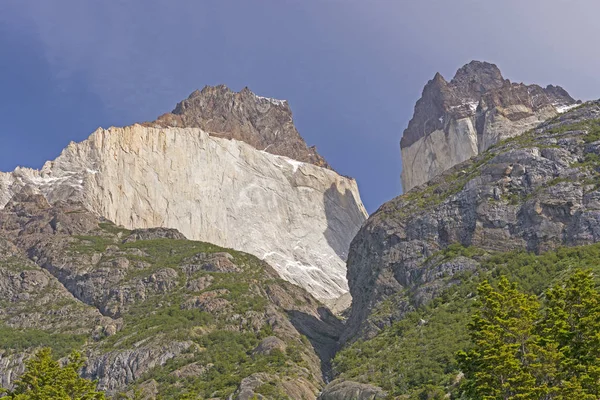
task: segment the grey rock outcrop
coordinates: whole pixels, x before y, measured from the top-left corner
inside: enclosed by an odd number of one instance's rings
[[[275,336],[271,336],[262,340],[259,344],[253,351],[254,354],[264,354],[269,355],[274,351],[278,351],[285,352],[287,346],[286,346],[285,342]]]
[[[83,142],[70,144],[56,160],[47,162],[40,171],[20,167],[11,173],[0,173],[0,207],[9,206],[8,201],[25,187],[31,193],[41,194],[48,202],[77,201],[93,212],[129,229],[162,227],[176,229],[187,238],[204,241],[250,253],[269,261],[284,279],[302,286],[320,299],[334,299],[347,292],[345,265],[349,243],[366,218],[366,212],[361,202],[356,182],[329,169],[259,150],[244,142],[215,137],[198,128],[158,128],[135,125],[123,128],[99,129]],[[180,235],[170,231],[156,230],[146,235]],[[138,234],[134,232],[127,240],[136,240]]]
[[[452,244],[475,247],[489,251],[510,251],[520,249],[540,253],[561,246],[583,245],[600,242],[600,102],[591,102],[544,123],[533,131],[497,145],[477,157],[458,165],[424,185],[385,204],[371,216],[352,242],[348,263],[348,276],[353,302],[344,340],[352,340],[358,336],[370,337],[412,309],[434,297],[442,276],[450,277],[457,273],[476,270],[477,264],[472,260],[459,258],[442,264],[431,263],[436,253]],[[373,318],[378,306],[386,300],[393,305],[383,319]]]
[[[371,385],[359,383],[351,381],[339,381],[337,380],[327,385],[317,400],[370,400],[383,399],[387,398],[387,394],[381,389]]]
[[[257,373],[251,375],[243,380],[235,394],[228,399],[233,400],[247,400],[281,398],[285,398],[303,400],[313,400],[317,392],[317,388],[304,378],[300,377],[293,379],[288,379],[282,380],[273,375],[265,373]],[[260,389],[265,386],[269,387],[271,394],[264,395],[260,393]]]
[[[30,355],[24,352],[14,353],[16,352],[9,352],[2,350],[0,353],[0,387],[5,388],[11,388],[14,382],[25,370],[25,363]]]
[[[175,229],[170,229],[159,227],[158,228],[142,229],[136,229],[129,235],[124,239],[124,243],[128,243],[137,241],[142,240],[148,240],[164,238],[173,239],[185,240],[187,238],[185,236]]]
[[[191,346],[193,342],[172,342],[167,345],[161,346],[148,346],[135,349],[131,349],[90,356],[81,374],[85,377],[98,380],[98,389],[104,391],[113,393],[117,390],[125,387],[141,377],[145,373],[157,367],[162,366],[169,360],[177,356]]]
[[[452,167],[484,151],[501,140],[519,135],[543,122],[576,105],[576,101],[561,87],[549,85],[545,89],[539,86],[513,83],[504,78],[496,65],[484,62],[473,61],[458,70],[453,79],[449,83],[438,73],[425,87],[421,98],[417,101],[413,117],[403,135],[401,142],[402,164],[402,181],[404,192],[424,183]]]
[[[190,275],[198,271],[219,272],[239,272],[240,270],[232,261],[233,257],[228,253],[222,252],[224,253],[205,254],[207,253],[199,253],[185,260],[186,264],[182,268]]]

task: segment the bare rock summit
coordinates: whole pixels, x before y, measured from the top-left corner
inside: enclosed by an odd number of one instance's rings
[[[438,73],[425,85],[421,99],[417,101],[413,116],[403,134],[400,145],[402,156],[402,184],[405,192],[428,181],[454,166],[484,151],[501,140],[519,135],[547,120],[579,104],[562,87],[550,85],[546,87],[511,82],[503,77],[497,65],[485,62],[473,61],[458,70],[453,79],[448,82]]]
[[[148,126],[201,128],[212,136],[243,141],[257,149],[326,168],[330,168],[324,158],[320,156],[314,146],[309,148],[295,127],[291,110],[287,101],[259,96],[255,94],[246,87],[239,92],[235,92],[223,85],[203,87],[202,91],[196,90],[186,99],[180,102],[172,112],[163,115],[153,122],[147,123]]]

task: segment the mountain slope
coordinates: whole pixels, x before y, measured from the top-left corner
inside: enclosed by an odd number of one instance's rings
[[[222,88],[212,88],[191,97],[192,105],[178,108],[219,115],[224,124],[220,129],[231,129],[233,139],[217,137],[198,128],[133,126],[122,128],[99,129],[83,142],[70,144],[56,160],[47,162],[40,171],[18,167],[13,173],[0,173],[0,208],[23,187],[35,187],[51,202],[68,199],[79,201],[89,210],[129,229],[159,227],[176,228],[187,237],[251,253],[269,262],[283,278],[302,286],[321,299],[334,299],[347,292],[345,265],[349,243],[366,218],[356,182],[329,169],[262,151],[235,138],[245,138],[249,135],[264,144],[273,139],[273,149],[281,149],[287,137],[296,135],[287,104],[258,110],[265,101],[246,90],[236,95]],[[305,153],[290,150],[287,154],[305,159]],[[290,146],[297,148],[302,140],[298,136]],[[223,96],[209,97],[215,91],[224,92]],[[283,123],[276,118],[285,116],[290,118]],[[286,133],[272,133],[281,127]],[[243,100],[242,106],[235,103],[239,97]],[[201,125],[206,128],[217,129],[212,125]],[[203,99],[199,106],[194,102]]]
[[[200,397],[243,398],[262,393],[268,396],[314,399],[320,388],[342,324],[307,292],[280,279],[269,265],[253,256],[205,243],[186,240],[179,232],[163,228],[129,231],[91,214],[80,204],[69,202],[48,203],[43,196],[26,189],[14,197],[0,213],[0,291],[3,295],[0,323],[2,350],[0,357],[0,382],[8,388],[23,368],[23,361],[37,346],[51,346],[62,355],[72,347],[81,350],[89,357],[83,376],[99,380],[99,388],[112,394],[137,388],[150,397],[179,398],[186,394]]]
[[[424,183],[450,168],[480,153],[501,140],[519,135],[543,122],[576,105],[575,100],[561,87],[549,85],[545,89],[539,86],[513,83],[504,78],[496,65],[484,62],[473,61],[458,70],[453,79],[448,82],[439,73],[425,85],[422,96],[416,103],[413,117],[404,132],[401,141],[403,190],[407,192],[414,187]]]
[[[580,245],[594,243],[600,239],[599,167],[600,163],[600,103],[591,102],[549,121],[522,135],[499,143],[484,153],[453,168],[425,185],[387,203],[371,216],[352,242],[348,263],[348,277],[353,300],[348,337],[359,331],[377,331],[377,326],[367,321],[367,315],[383,299],[413,285],[422,286],[421,294],[425,300],[435,294],[435,286],[426,290],[424,285],[436,276],[424,274],[420,267],[430,256],[454,243],[497,251],[523,250],[541,252],[563,245]]]
[[[458,374],[453,358],[454,352],[466,344],[465,326],[476,282],[483,277],[507,274],[531,292],[538,293],[571,267],[591,267],[600,270],[597,260],[600,233],[600,102],[590,102],[546,122],[522,135],[502,141],[478,156],[458,165],[424,185],[385,204],[371,216],[353,240],[348,260],[348,277],[353,303],[342,341],[350,346],[335,358],[338,378],[380,385],[392,393],[418,395],[432,381],[445,393],[452,387]]]
[[[427,271],[439,271],[449,264],[458,266],[469,263],[476,266],[476,272],[466,271],[439,277],[437,284],[440,288],[432,301],[414,307],[414,311],[407,312],[401,319],[391,323],[371,339],[357,341],[337,354],[334,363],[337,381],[350,382],[357,381],[379,386],[389,393],[404,399],[443,398],[450,393],[456,398],[460,398],[458,385],[462,377],[455,354],[472,346],[467,327],[471,320],[472,313],[477,309],[477,286],[484,278],[496,286],[499,276],[505,276],[523,291],[540,296],[548,288],[561,283],[577,268],[591,269],[596,277],[600,276],[600,243],[575,247],[564,247],[537,255],[521,251],[501,252],[487,251],[473,247],[466,248],[458,245],[453,245],[438,253],[422,268]],[[379,309],[380,317],[389,311],[385,307]],[[411,293],[406,293],[406,301],[411,301]]]

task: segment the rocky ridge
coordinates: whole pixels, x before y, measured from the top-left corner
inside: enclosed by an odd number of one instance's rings
[[[345,340],[351,340],[358,336],[371,337],[384,327],[402,318],[404,314],[434,297],[444,289],[441,278],[477,269],[477,263],[466,259],[458,259],[440,264],[432,263],[435,254],[453,244],[498,252],[512,251],[519,249],[539,253],[565,246],[585,245],[600,242],[600,102],[590,102],[550,120],[520,136],[504,140],[478,156],[458,165],[424,185],[385,204],[371,216],[352,242],[348,263],[348,276],[353,302]],[[384,303],[387,309],[382,318],[374,316]]]
[[[278,272],[252,255],[184,238],[194,234],[182,220],[202,208],[173,208],[172,197],[192,204],[202,186],[225,188],[224,193],[202,192],[201,199],[216,199],[233,215],[264,203],[275,210],[286,209],[274,199],[243,190],[249,176],[257,191],[273,183],[272,192],[283,193],[291,207],[301,207],[295,196],[317,205],[322,197],[326,219],[323,236],[340,259],[345,258],[341,236],[348,221],[358,221],[361,207],[351,182],[329,170],[261,150],[235,140],[215,137],[198,128],[136,126],[97,131],[84,143],[70,145],[59,158],[39,171],[22,169],[0,176],[0,195],[6,196],[0,214],[0,294],[7,298],[0,308],[0,384],[9,387],[22,369],[23,361],[37,346],[52,345],[59,353],[71,348],[82,349],[89,359],[83,375],[99,380],[99,388],[110,393],[141,391],[146,398],[177,398],[183,394],[223,399],[282,398],[328,399],[431,398],[448,397],[460,380],[460,371],[453,370],[452,356],[464,343],[464,329],[474,289],[469,279],[487,273],[490,259],[528,252],[535,277],[538,256],[574,246],[596,246],[600,241],[600,100],[573,108],[571,103],[561,106],[562,88],[540,88],[549,103],[539,107],[563,112],[519,135],[516,130],[497,136],[499,141],[407,193],[383,205],[362,227],[350,245],[347,276],[353,301],[346,326],[303,289],[278,279],[287,270],[275,262]],[[505,82],[494,66],[471,63],[452,80],[463,92],[497,96],[500,101],[524,89],[504,89]],[[232,222],[238,230],[258,219],[286,226],[280,214],[266,216],[259,211],[249,220]],[[226,165],[217,182],[211,174],[196,174],[213,157]],[[196,164],[183,156],[191,171],[178,164],[181,149],[196,149],[204,158]],[[422,365],[392,356],[413,346]],[[435,355],[433,368],[429,356],[449,337],[461,343]],[[449,336],[436,335],[449,320],[434,318],[441,313],[451,320]],[[171,228],[142,228],[166,225],[171,218],[183,227],[183,233]],[[232,193],[244,193],[242,206],[227,202]],[[410,378],[420,374],[423,386],[412,392]],[[436,382],[442,386],[430,387],[434,368],[441,370]],[[121,218],[125,227],[114,224],[101,215]],[[583,256],[574,249],[565,265]],[[330,362],[341,345],[345,347],[331,367]],[[220,238],[209,223],[201,228]],[[271,238],[284,253],[290,247]],[[314,246],[320,247],[322,238],[314,235]],[[167,190],[172,198],[164,199],[158,194]],[[139,166],[132,161],[137,158],[149,161]],[[130,214],[120,214],[122,206],[131,208]],[[203,219],[190,221],[189,228],[200,224]],[[539,276],[556,278],[544,269]],[[324,220],[317,212],[311,222]],[[534,121],[513,115],[516,121]],[[191,187],[189,196],[179,188]],[[336,181],[328,189],[322,182]]]
[[[40,171],[20,167],[11,173],[0,173],[0,209],[25,186],[40,193],[51,203],[69,199],[80,202],[87,209],[129,229],[163,227],[176,229],[189,238],[248,252],[268,261],[283,278],[302,286],[320,299],[333,300],[346,293],[345,262],[350,241],[367,217],[355,180],[338,175],[334,170],[313,165],[322,163],[303,150],[287,104],[263,99],[246,90],[235,94],[222,86],[195,93],[175,109],[187,126],[197,125],[211,130],[210,134],[200,128],[184,127],[154,127],[138,125],[122,128],[99,129],[83,142],[69,144],[56,160],[47,162]],[[272,152],[297,157],[292,159]],[[259,149],[238,139],[247,140]]]
[[[484,151],[501,140],[519,135],[545,121],[578,104],[562,87],[549,85],[545,88],[535,85],[526,85],[522,83],[513,83],[504,78],[496,65],[484,62],[473,61],[458,70],[453,79],[448,82],[439,73],[425,85],[422,96],[416,103],[413,117],[404,131],[400,145],[402,156],[402,183],[405,192],[424,183],[452,167]]]

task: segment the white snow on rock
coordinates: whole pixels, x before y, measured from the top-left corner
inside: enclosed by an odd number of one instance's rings
[[[259,96],[255,94],[255,97],[260,100],[265,101],[267,101],[275,105],[282,106],[286,104],[287,102],[287,100],[283,100],[271,98],[267,97]]]
[[[581,104],[574,103],[576,104],[564,105],[560,105],[556,104],[554,105],[558,113],[562,114],[580,105]]]
[[[472,112],[475,112],[479,104],[479,102],[477,101],[473,102],[471,102],[467,103],[467,105]]]
[[[281,157],[285,159],[285,161],[293,167],[293,172],[295,173],[298,169],[300,166],[305,165],[305,163],[295,160],[285,157]]]

